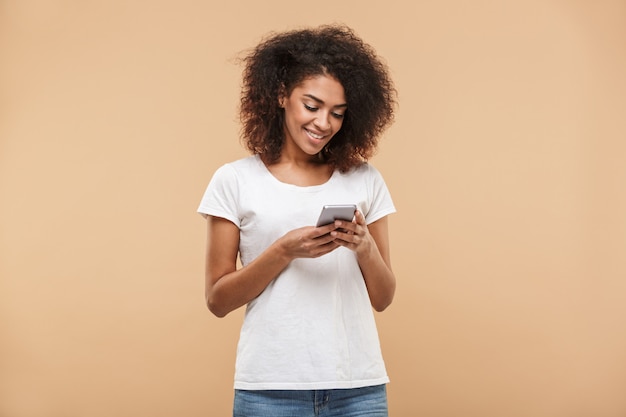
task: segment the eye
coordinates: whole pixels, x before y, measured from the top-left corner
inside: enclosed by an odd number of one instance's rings
[[[344,114],[334,113],[333,111],[332,116],[335,117],[337,119],[342,119],[344,118]]]
[[[304,104],[304,107],[308,110],[312,112],[317,111],[318,109],[318,108],[310,106],[306,104]]]

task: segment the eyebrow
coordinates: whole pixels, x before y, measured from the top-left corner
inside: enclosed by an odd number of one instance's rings
[[[310,98],[318,103],[323,104],[324,104],[324,101],[321,99],[311,94],[304,94],[304,96]],[[348,106],[347,103],[343,103],[345,104],[340,104],[333,107],[335,108],[344,108]]]

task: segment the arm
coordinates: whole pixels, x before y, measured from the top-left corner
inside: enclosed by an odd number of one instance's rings
[[[396,279],[391,267],[387,217],[378,220],[367,226],[362,214],[357,210],[354,223],[338,221],[334,224],[339,229],[343,229],[347,232],[335,231],[331,233],[339,244],[355,251],[360,268],[364,278],[372,306],[377,311],[382,311],[391,304],[395,293]]]
[[[329,232],[335,228],[334,224],[318,228],[308,227],[292,230],[274,242],[253,261],[244,267],[237,269],[237,259],[239,244],[239,228],[231,222],[223,218],[207,216],[207,230],[208,228],[205,282],[205,297],[209,310],[218,317],[223,317],[230,312],[246,304],[258,296],[288,265],[294,259],[300,257],[319,257],[339,247]]]

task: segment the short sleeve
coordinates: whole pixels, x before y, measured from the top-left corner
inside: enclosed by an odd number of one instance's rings
[[[396,209],[389,191],[381,174],[376,168],[368,164],[368,171],[367,173],[370,197],[370,206],[368,211],[365,216],[367,224],[370,224],[388,215],[396,212]]]
[[[205,217],[209,215],[224,218],[232,222],[239,227],[241,222],[239,214],[239,183],[236,172],[231,165],[227,164],[217,169],[209,183],[199,205],[198,212]]]

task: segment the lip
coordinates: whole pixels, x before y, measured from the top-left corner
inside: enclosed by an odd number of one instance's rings
[[[327,138],[328,134],[324,134],[313,131],[310,130],[305,128],[304,130],[309,138],[316,142],[322,142]]]

